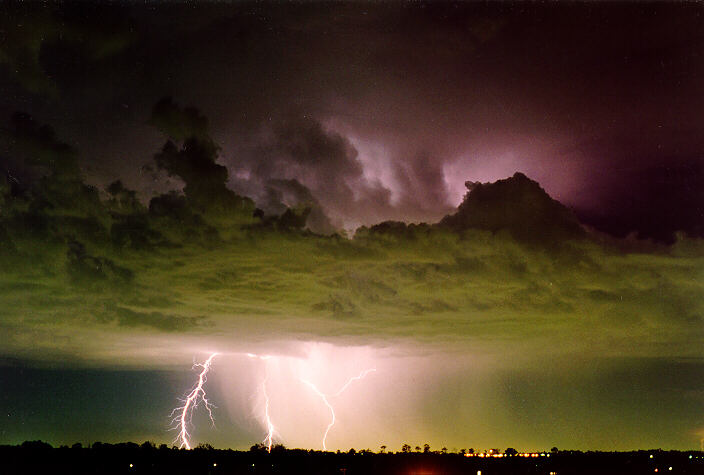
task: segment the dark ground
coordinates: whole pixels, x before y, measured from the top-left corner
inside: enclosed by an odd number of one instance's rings
[[[7,475],[26,474],[165,474],[173,475],[258,474],[477,474],[485,475],[520,474],[566,475],[571,474],[704,474],[704,452],[685,452],[654,450],[631,452],[560,452],[531,458],[517,457],[492,458],[466,457],[460,454],[416,453],[377,454],[365,451],[356,454],[277,449],[270,454],[256,449],[246,452],[200,448],[189,451],[129,443],[111,445],[96,443],[91,448],[73,447],[54,448],[42,442],[27,442],[19,446],[0,446],[0,473]]]

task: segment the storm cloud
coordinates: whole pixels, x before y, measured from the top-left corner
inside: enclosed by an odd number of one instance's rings
[[[323,375],[336,382],[362,363],[376,366],[381,377],[356,390],[370,412],[360,417],[354,398],[339,404],[351,430],[337,432],[336,446],[406,442],[460,445],[600,448],[691,447],[701,439],[704,284],[702,126],[702,6],[695,4],[240,4],[11,5],[0,16],[0,269],[0,370],[8,386],[33,395],[21,374],[44,379],[43,369],[158,372],[190,367],[196,357],[218,350],[223,356],[218,390],[232,424],[214,436],[222,445],[244,447],[259,437],[260,424],[243,409],[259,373],[241,357],[249,352],[270,355],[295,368],[313,354]],[[128,425],[111,424],[128,409],[115,410],[92,434],[168,440],[153,413],[128,397],[134,413]],[[14,394],[3,399],[14,415],[0,441],[41,438],[48,419]],[[318,431],[300,428],[298,412],[279,415],[294,435],[290,443],[317,444]],[[62,443],[86,428],[57,419],[51,436]],[[159,386],[171,391],[191,383],[183,373],[175,383],[159,372]],[[74,374],[65,380],[94,384],[95,374]],[[158,411],[170,403],[161,394]]]
[[[222,147],[217,163],[230,169],[230,185],[237,193],[267,202],[261,194],[267,180],[295,180],[307,187],[334,224],[348,228],[386,220],[437,221],[461,202],[465,180],[493,181],[523,170],[559,200],[579,210],[581,218],[600,229],[622,235],[632,232],[670,242],[678,229],[701,235],[692,215],[674,214],[654,229],[644,218],[624,220],[617,203],[632,201],[637,208],[653,204],[634,191],[654,184],[642,177],[641,170],[699,166],[701,155],[699,112],[702,102],[698,5],[605,6],[449,5],[244,5],[206,5],[194,12],[181,5],[163,5],[156,11],[136,6],[16,7],[7,19],[3,83],[12,92],[3,98],[0,109],[6,116],[19,109],[48,121],[80,148],[89,182],[105,187],[117,177],[146,199],[160,190],[139,168],[122,166],[127,161],[149,162],[146,152],[161,140],[145,122],[154,103],[166,95],[199,108],[210,120],[211,135]],[[661,184],[664,208],[702,210],[701,196],[676,191],[690,186],[681,174],[673,173]],[[81,68],[53,67],[64,62],[58,52],[82,45]],[[107,25],[82,27],[86,18],[98,18]]]
[[[181,137],[182,148],[170,139],[154,157],[155,163],[183,180],[184,188],[156,196],[145,206],[119,180],[102,193],[84,182],[72,150],[27,117],[14,117],[15,129],[6,129],[7,141],[35,151],[23,166],[37,177],[26,190],[5,186],[4,202],[10,204],[3,219],[5,276],[4,322],[16,337],[49,325],[85,326],[104,333],[106,339],[130,338],[140,325],[147,331],[175,331],[205,337],[235,331],[245,339],[309,339],[384,345],[385,340],[418,340],[497,355],[523,350],[533,354],[588,351],[643,356],[659,355],[701,357],[694,342],[701,337],[701,241],[683,236],[671,248],[647,241],[622,241],[586,231],[569,209],[549,196],[536,182],[520,173],[494,183],[468,183],[463,204],[437,224],[410,224],[389,221],[357,229],[353,239],[315,234],[302,230],[317,203],[309,189],[293,179],[266,182],[281,208],[270,216],[257,213],[252,202],[227,189],[228,171],[214,162],[218,147],[206,133],[198,111],[179,108],[170,101],[157,104],[155,114],[166,107],[171,129],[171,137]],[[294,141],[279,144],[288,161],[315,159],[315,150]],[[308,132],[326,147],[351,151],[342,138],[330,139],[317,126]],[[308,208],[285,207],[287,198]],[[8,356],[20,348],[7,341]],[[331,229],[324,214],[319,222]],[[36,352],[54,350],[37,345]],[[339,160],[354,161],[353,154]],[[27,314],[37,326],[27,324]]]

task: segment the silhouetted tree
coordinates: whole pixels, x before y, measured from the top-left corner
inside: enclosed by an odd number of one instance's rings
[[[22,449],[35,450],[51,450],[52,446],[48,443],[44,442],[40,440],[33,441],[26,441],[21,444]]]
[[[276,444],[272,446],[271,451],[272,454],[282,454],[286,453],[287,449],[286,448],[283,444]]]
[[[430,452],[430,448],[429,444],[425,443],[427,444],[424,444],[423,449],[423,453],[428,453]]]
[[[262,443],[258,443],[250,447],[250,452],[253,453],[262,454],[267,452],[267,446]]]
[[[143,450],[151,450],[155,449],[155,445],[153,442],[149,441],[146,441],[142,443],[140,447]]]
[[[407,453],[411,452],[411,446],[407,444],[403,444],[401,450],[403,453]]]
[[[517,455],[518,451],[515,449],[510,447],[506,449],[504,453],[508,456],[513,456]]]

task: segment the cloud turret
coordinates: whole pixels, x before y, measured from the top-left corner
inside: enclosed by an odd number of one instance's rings
[[[522,173],[518,172],[511,177],[491,183],[467,183],[468,192],[455,213],[442,219],[440,225],[456,231],[463,231],[469,229],[479,229],[495,232],[506,231],[518,240],[534,242],[547,241],[553,242],[565,239],[581,237],[585,234],[574,214],[564,205],[550,197],[540,185]]]

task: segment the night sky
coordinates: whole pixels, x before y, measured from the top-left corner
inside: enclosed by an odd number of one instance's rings
[[[198,377],[192,366],[218,351],[207,384],[216,425],[202,407],[194,413],[191,442],[246,449],[266,436],[263,403],[268,396],[276,441],[290,447],[319,448],[330,416],[326,407],[305,381],[332,395],[362,371],[376,369],[331,399],[338,419],[327,440],[328,449],[422,446],[458,448],[581,449],[699,448],[704,438],[704,8],[696,3],[561,4],[435,3],[191,4],[134,2],[109,6],[86,4],[4,5],[0,20],[0,445],[40,439],[56,444],[126,441],[172,443],[169,414]]]

